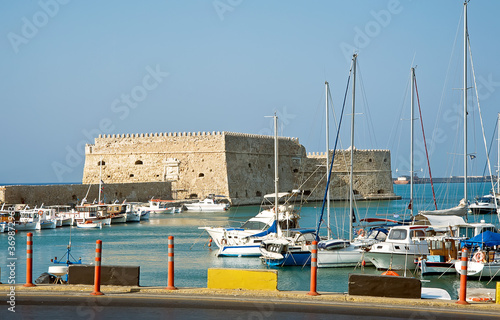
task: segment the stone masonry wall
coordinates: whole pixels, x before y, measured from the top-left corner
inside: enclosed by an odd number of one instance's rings
[[[225,132],[199,133],[165,133],[125,135],[105,135],[95,139],[95,144],[86,146],[86,157],[84,170],[83,183],[98,183],[100,176],[105,183],[131,183],[169,181],[172,187],[172,195],[174,199],[203,198],[211,192],[228,196],[234,205],[257,204],[261,202],[263,195],[274,192],[274,138],[270,136]],[[310,201],[323,200],[326,181],[325,153],[306,154],[305,149],[296,138],[279,137],[279,192],[302,189]],[[358,198],[373,199],[389,199],[394,197],[391,173],[390,150],[354,150],[354,193]],[[338,150],[336,154],[331,185],[331,198],[340,200],[349,198],[349,180],[350,150]]]
[[[192,133],[172,133],[129,135],[110,135],[97,138],[94,145],[87,145],[83,179],[83,183],[98,183],[100,175],[105,183],[119,183],[165,181],[171,182],[173,195],[177,200],[192,197],[204,197],[210,193],[228,194],[226,161],[225,156],[224,133]],[[102,159],[103,166],[98,166]]]
[[[13,185],[0,187],[0,203],[15,204],[25,203],[31,206],[50,205],[73,204],[80,203],[88,191],[87,201],[92,202],[99,198],[99,186],[94,184],[93,185],[81,184],[72,184],[68,185]],[[171,186],[169,182],[154,182],[152,183],[135,183],[105,184],[103,187],[103,196],[100,198],[108,203],[118,200],[120,203],[124,200],[146,202],[153,197],[160,197],[163,199],[172,199]]]

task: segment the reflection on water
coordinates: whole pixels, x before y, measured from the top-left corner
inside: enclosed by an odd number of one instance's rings
[[[203,230],[199,230],[198,226],[219,226],[224,225],[239,226],[243,222],[257,214],[258,206],[235,207],[227,212],[219,213],[205,213],[185,212],[177,214],[160,214],[152,215],[149,222],[113,225],[97,229],[60,228],[52,230],[34,231],[34,268],[33,275],[34,279],[49,269],[50,259],[56,257],[61,258],[66,252],[66,247],[71,238],[72,254],[76,259],[81,258],[84,263],[92,264],[95,256],[95,241],[99,239],[103,241],[102,261],[104,265],[123,265],[140,266],[140,285],[145,286],[165,286],[167,282],[167,236],[174,235],[175,251],[175,285],[181,287],[207,287],[207,268],[234,268],[263,269],[268,268],[257,258],[216,258],[216,246],[208,247],[208,234]],[[393,201],[363,201],[357,203],[357,219],[367,217],[381,217],[385,214],[394,219],[394,214],[406,214],[408,186],[395,186],[395,192],[403,196],[403,200]],[[360,269],[346,268],[320,268],[318,272],[318,291],[341,292],[347,291],[349,273],[381,274],[373,268]],[[278,269],[278,289],[283,290],[296,290],[309,291],[310,268],[290,267]],[[425,276],[423,286],[445,288],[455,300],[459,286],[459,279],[456,274],[441,276]],[[16,283],[25,283],[26,232],[16,234]],[[348,230],[345,217],[348,213],[345,207],[346,202],[332,202],[332,228],[338,235],[346,234]],[[302,208],[300,225],[304,227],[315,227],[320,213],[321,203],[312,203]],[[7,261],[8,247],[8,235],[0,233],[0,261]],[[468,287],[483,287],[494,288],[495,282],[486,285],[487,281],[468,281]],[[496,215],[470,217],[474,221],[484,220],[498,224]],[[8,270],[5,263],[1,270],[1,282],[8,283]],[[427,191],[419,208],[424,208],[432,200]],[[487,186],[478,194],[488,193]],[[455,198],[457,204],[462,196],[458,195]],[[461,185],[455,186],[458,191]]]

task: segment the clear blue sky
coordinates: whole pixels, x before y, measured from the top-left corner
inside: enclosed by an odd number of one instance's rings
[[[325,150],[324,81],[330,82],[335,112],[339,114],[353,50],[359,53],[358,113],[356,120],[356,148],[391,149],[394,175],[408,174],[409,144],[409,120],[409,103],[407,91],[410,66],[417,65],[417,80],[428,142],[432,145],[431,164],[434,176],[462,175],[461,157],[453,159],[453,154],[462,152],[460,109],[462,80],[462,1],[371,1],[257,1],[242,0],[188,1],[96,1],[43,0],[39,1],[3,1],[0,9],[1,69],[2,125],[0,183],[81,182],[84,162],[83,147],[100,133],[126,133],[228,131],[259,134],[272,134],[272,121],[267,117],[277,110],[281,124],[280,135],[298,137],[309,153]],[[492,136],[500,101],[499,24],[500,1],[474,0],[469,3],[469,28],[476,75],[488,142]],[[482,174],[485,158],[477,111],[473,110],[469,110],[470,152],[476,152],[472,174]],[[346,116],[342,131],[342,148],[349,147],[348,135],[350,119]],[[416,170],[426,167],[421,152],[417,151]],[[496,141],[493,159],[496,164]],[[415,136],[421,141],[420,129]],[[335,134],[331,127],[331,142]]]

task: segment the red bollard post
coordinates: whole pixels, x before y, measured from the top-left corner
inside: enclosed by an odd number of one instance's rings
[[[26,264],[27,268],[26,275],[26,283],[22,286],[27,287],[32,287],[36,286],[36,285],[32,283],[32,279],[33,261],[32,257],[33,251],[33,232],[32,234],[31,232],[27,234],[27,259]]]
[[[95,259],[94,280],[94,291],[90,294],[93,295],[105,295],[100,291],[101,271],[101,265],[102,247],[102,243],[101,239],[96,241]]]
[[[316,290],[317,282],[317,247],[318,241],[313,241],[312,243],[311,258],[311,276],[310,287],[310,291],[307,295],[315,296],[320,295]]]
[[[168,278],[166,290],[176,290],[178,289],[174,286],[174,237],[169,235],[168,240]]]
[[[467,274],[468,252],[467,248],[463,248],[462,251],[461,261],[460,280],[460,285],[459,300],[455,303],[465,305],[470,304],[466,301],[467,279]]]

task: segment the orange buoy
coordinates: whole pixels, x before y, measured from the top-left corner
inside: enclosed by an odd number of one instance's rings
[[[211,237],[209,240],[208,248],[209,247],[211,247],[212,239]]]
[[[366,261],[364,260],[362,260],[362,263],[361,263],[363,267],[366,266]]]
[[[399,274],[391,270],[388,270],[384,272],[383,271],[382,275],[393,276],[399,276]]]

